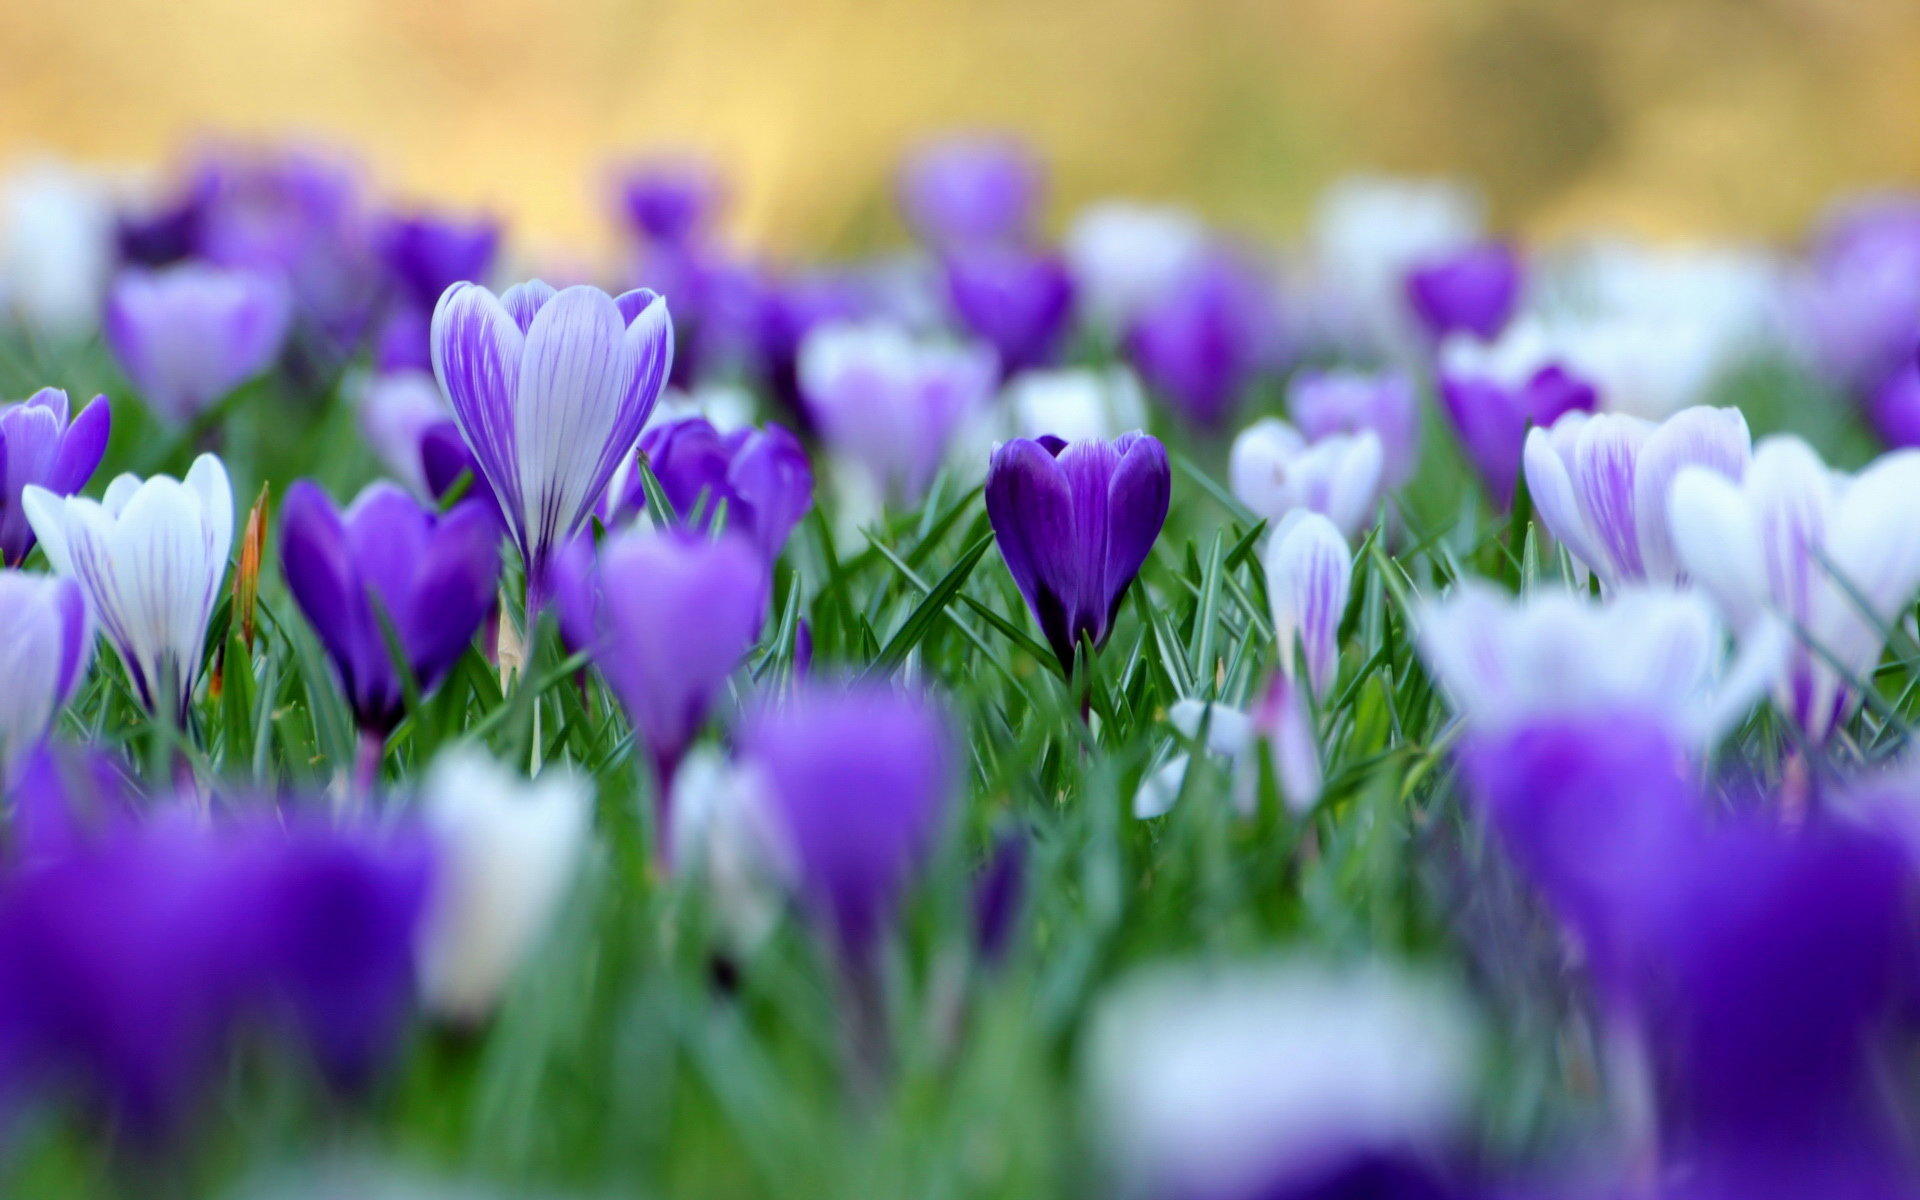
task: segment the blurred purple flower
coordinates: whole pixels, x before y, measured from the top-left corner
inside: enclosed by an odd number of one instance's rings
[[[1023,240],[1032,232],[1044,194],[1045,178],[1042,166],[1025,143],[1009,135],[953,135],[921,146],[905,158],[898,181],[899,202],[910,227],[930,246],[945,247],[957,244]]]
[[[552,551],[581,529],[620,463],[631,452],[668,376],[673,351],[672,324],[665,300],[644,289],[615,298],[588,286],[557,291],[536,280],[509,289],[498,298],[479,285],[457,284],[442,296],[432,321],[434,373],[450,399],[459,427],[498,503],[525,562],[529,591],[537,596]]]
[[[500,243],[500,225],[493,217],[482,215],[469,217],[421,211],[388,216],[375,227],[374,244],[389,281],[405,305],[430,312],[446,289],[459,282],[486,283]]]
[[[191,420],[271,364],[282,348],[290,322],[290,298],[284,285],[272,276],[185,263],[153,272],[126,271],[115,280],[108,297],[102,332],[124,373],[148,406],[166,421],[179,423]]]
[[[981,245],[950,250],[943,259],[947,297],[953,313],[963,328],[995,349],[1002,379],[1024,370],[1054,364],[1069,328],[1074,300],[1072,279],[1059,256],[1008,245]]]
[[[1833,384],[1863,397],[1906,364],[1920,346],[1920,197],[1884,196],[1849,202],[1830,214],[1815,239],[1809,261],[1789,296],[1792,327],[1813,365]]]
[[[23,488],[34,484],[60,497],[75,494],[85,485],[104,456],[111,428],[111,409],[104,396],[98,396],[70,421],[68,396],[62,389],[44,388],[25,401],[0,406],[0,564],[19,567],[37,542],[20,501]]]
[[[671,509],[681,522],[691,522],[698,507],[704,506],[700,528],[709,527],[723,503],[726,529],[743,534],[757,546],[768,563],[776,559],[791,532],[812,505],[813,475],[804,449],[793,433],[773,422],[761,429],[745,428],[722,434],[704,417],[691,417],[650,427],[643,433],[636,457],[621,465],[601,506],[611,526],[631,519],[646,511],[646,499],[638,463],[644,461],[656,477]]]
[[[467,499],[442,516],[424,507],[394,484],[376,483],[363,490],[343,514],[315,483],[296,481],[286,494],[282,530],[282,562],[289,589],[332,659],[361,730],[384,738],[404,715],[405,689],[394,662],[397,652],[422,694],[433,690],[454,665],[493,606],[499,570],[499,528],[481,500]]]
[[[726,184],[714,164],[696,155],[659,156],[632,163],[618,171],[615,184],[620,212],[635,235],[648,241],[677,245],[700,240],[709,230],[709,226],[725,200]]]
[[[1063,669],[1070,671],[1080,639],[1088,638],[1096,648],[1105,642],[1122,600],[1159,535],[1171,501],[1171,471],[1164,446],[1153,437],[1134,431],[1112,441],[1063,442],[1053,437],[1008,440],[994,452],[984,488],[987,510],[1002,556]]]
[[[556,562],[554,588],[562,629],[571,644],[587,650],[622,703],[651,756],[665,798],[680,760],[730,677],[756,641],[768,603],[768,567],[757,548],[744,537],[727,533],[716,539],[683,530],[661,531],[634,529],[610,536],[595,555],[578,543]],[[663,810],[662,845],[668,829]]]
[[[21,760],[4,794],[12,809],[7,828],[7,857],[9,867],[25,867],[65,859],[128,830],[137,818],[139,798],[122,765],[111,752],[94,747],[76,748],[43,741]]]
[[[809,682],[782,701],[761,709],[748,720],[741,737],[742,757],[761,772],[771,807],[790,844],[803,903],[852,969],[862,969],[895,922],[900,907],[940,833],[953,797],[955,760],[950,725],[940,706],[927,696],[879,685]]]
[[[1302,371],[1289,381],[1286,404],[1295,424],[1310,442],[1319,442],[1333,435],[1372,432],[1382,446],[1382,484],[1388,491],[1409,482],[1418,464],[1420,441],[1420,418],[1418,397],[1412,380],[1402,372],[1364,373],[1350,370]]]
[[[424,498],[435,495],[427,483],[421,446],[427,430],[442,422],[453,427],[458,442],[457,426],[452,425],[451,410],[430,372],[404,370],[351,379],[346,386],[358,411],[362,436],[386,471],[416,496]]]
[[[1887,445],[1898,448],[1920,447],[1920,362],[1908,362],[1887,375],[1866,397],[1866,414],[1873,428]]]
[[[1015,935],[1026,900],[1028,868],[1028,848],[1026,836],[1016,831],[1009,831],[998,838],[986,863],[976,878],[973,894],[973,922],[975,950],[981,961],[990,966],[996,965],[1004,959]]]
[[[1414,313],[1435,341],[1457,334],[1467,334],[1488,341],[1498,336],[1514,312],[1520,293],[1522,270],[1515,248],[1503,242],[1487,242],[1470,246],[1409,272],[1406,281],[1407,297]]]
[[[0,680],[6,681],[0,691],[0,785],[8,780],[16,763],[46,735],[58,713],[71,698],[90,664],[96,632],[80,586],[70,579],[15,570],[0,571]]]
[[[1550,427],[1567,412],[1596,410],[1599,398],[1595,388],[1554,359],[1532,330],[1511,331],[1497,346],[1489,347],[1455,338],[1443,344],[1439,370],[1439,393],[1442,406],[1471,465],[1479,475],[1491,503],[1504,509],[1510,502],[1520,474],[1528,426]]]
[[[1276,334],[1274,298],[1267,284],[1230,252],[1220,251],[1198,260],[1177,281],[1140,311],[1125,338],[1126,351],[1145,382],[1188,423],[1204,431],[1218,430],[1230,419],[1249,384],[1274,355]]]

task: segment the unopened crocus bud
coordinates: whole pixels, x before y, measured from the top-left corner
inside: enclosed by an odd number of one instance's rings
[[[1383,481],[1383,453],[1379,438],[1372,431],[1331,435],[1309,444],[1294,427],[1275,418],[1265,418],[1244,430],[1234,441],[1228,469],[1233,492],[1255,515],[1276,524],[1297,510],[1326,516],[1344,537],[1353,537],[1370,523],[1378,511]]]
[[[943,261],[949,305],[962,327],[995,350],[1002,376],[1055,363],[1070,325],[1074,301],[1072,280],[1063,262],[1056,255],[1010,246],[996,245],[958,249],[948,253]]]
[[[35,537],[20,498],[25,488],[32,484],[60,497],[75,494],[85,485],[104,455],[110,431],[111,412],[105,396],[98,396],[70,421],[68,395],[60,389],[44,388],[23,402],[0,406],[0,565],[19,566],[35,545]]]
[[[472,747],[455,747],[436,758],[424,781],[421,802],[426,825],[437,849],[433,890],[420,938],[420,983],[423,1002],[438,1015],[457,1021],[473,1022],[491,1010],[514,972],[549,925],[572,880],[591,825],[593,792],[586,779],[563,770],[551,770],[529,783]]]
[[[949,136],[916,149],[901,167],[898,186],[900,206],[914,231],[930,245],[1021,240],[1031,232],[1045,188],[1044,171],[1027,146],[1011,136],[985,134]]]
[[[1490,500],[1499,507],[1510,502],[1521,468],[1525,440],[1529,426],[1549,427],[1568,412],[1596,410],[1600,399],[1592,384],[1562,364],[1539,327],[1519,321],[1493,346],[1457,337],[1442,345],[1438,393],[1467,458],[1480,477]]]
[[[770,563],[777,558],[789,535],[812,505],[813,473],[804,448],[792,433],[779,424],[721,432],[707,418],[695,416],[652,426],[643,434],[636,456],[625,463],[610,484],[604,506],[612,524],[630,520],[647,510],[641,462],[654,474],[676,520],[698,528],[710,528],[724,510],[724,527],[748,537]]]
[[[1135,431],[1109,442],[1093,440],[1068,444],[1054,437],[1010,440],[995,450],[985,486],[986,507],[1004,561],[1064,670],[1071,670],[1077,646],[1084,638],[1097,647],[1106,641],[1121,601],[1157,539],[1169,509],[1172,476],[1165,449],[1157,439]]]
[[[195,263],[152,271],[128,270],[116,279],[109,295],[102,329],[118,363],[142,399],[164,420],[181,424],[195,418],[273,363],[285,340],[291,320],[291,296],[282,280],[263,273],[215,268]]]
[[[1406,276],[1406,291],[1411,307],[1430,336],[1437,341],[1456,334],[1466,334],[1488,341],[1498,336],[1514,312],[1520,293],[1521,268],[1517,253],[1506,243],[1492,242],[1471,246],[1416,268]]]
[[[1298,651],[1310,690],[1322,697],[1333,682],[1338,662],[1338,632],[1349,596],[1354,555],[1330,520],[1314,512],[1296,512],[1281,522],[1262,555],[1283,671],[1292,674]]]
[[[1125,339],[1129,357],[1151,390],[1193,427],[1213,432],[1229,421],[1254,377],[1271,361],[1276,343],[1273,299],[1268,284],[1237,257],[1218,250],[1195,263],[1139,312]]]
[[[98,623],[114,645],[143,704],[156,714],[182,721],[202,667],[208,623],[221,592],[234,538],[233,496],[226,470],[217,456],[200,455],[184,478],[118,476],[99,501],[79,496],[62,497],[33,485],[22,494],[27,517],[56,571],[78,582]]]

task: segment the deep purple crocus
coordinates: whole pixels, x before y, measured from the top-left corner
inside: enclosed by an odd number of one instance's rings
[[[656,477],[670,507],[681,522],[690,524],[699,513],[699,528],[709,527],[723,504],[726,528],[746,535],[769,563],[776,559],[790,534],[812,505],[813,475],[805,450],[793,433],[773,422],[760,429],[748,427],[722,434],[704,417],[691,417],[651,427],[642,436],[636,460],[629,461],[610,487],[603,506],[614,524],[644,513],[647,500],[637,462],[644,461]]]
[[[61,497],[76,493],[86,484],[104,455],[111,428],[111,409],[104,396],[98,396],[70,421],[68,393],[57,388],[44,388],[25,401],[0,406],[0,565],[20,566],[37,542],[19,499],[24,488],[35,484]]]
[[[992,966],[1003,961],[1014,939],[1026,899],[1028,868],[1028,848],[1026,836],[1011,830],[998,838],[990,856],[977,878],[973,892],[974,942],[975,952],[983,963]]]
[[[1055,437],[1009,440],[994,452],[984,489],[987,511],[1004,560],[1063,668],[1071,671],[1077,646],[1084,637],[1097,647],[1105,642],[1120,604],[1161,530],[1170,505],[1171,473],[1165,447],[1155,438],[1135,431],[1110,442],[1091,440],[1068,444]]]
[[[1416,316],[1435,341],[1460,333],[1490,341],[1499,335],[1515,311],[1521,284],[1521,263],[1513,247],[1503,242],[1487,242],[1468,247],[1409,272],[1406,282],[1407,297]]]
[[[195,264],[183,264],[152,272],[133,270],[121,273],[109,292],[102,332],[119,365],[143,400],[163,419],[179,424],[193,419],[271,364],[280,351],[289,327],[292,301],[285,285],[273,276],[249,271],[232,271]]]
[[[386,275],[404,303],[430,312],[446,289],[461,281],[485,282],[496,257],[501,233],[499,222],[488,215],[464,216],[422,211],[389,216],[375,227],[374,242]]]
[[[622,216],[635,235],[654,243],[678,245],[701,239],[725,200],[725,185],[719,170],[709,161],[696,155],[667,155],[636,162],[618,172],[616,178],[617,203]]]
[[[1502,508],[1509,503],[1520,474],[1527,431],[1530,426],[1549,427],[1567,412],[1596,410],[1599,398],[1593,386],[1557,362],[1549,362],[1513,380],[1443,357],[1439,380],[1440,400],[1464,451],[1493,503]]]
[[[537,602],[551,552],[581,529],[622,460],[631,453],[669,373],[673,351],[672,324],[665,300],[644,288],[613,298],[593,287],[577,286],[558,291],[536,280],[510,288],[498,298],[477,284],[456,284],[443,295],[433,317],[432,354],[435,374],[451,401],[459,427],[495,497],[526,565],[529,596]]]
[[[554,583],[562,630],[571,644],[587,650],[622,703],[651,756],[664,798],[680,761],[730,677],[756,641],[768,604],[768,567],[757,548],[745,538],[728,532],[716,539],[686,531],[632,529],[610,537],[593,557],[578,543],[556,562]]]
[[[1026,145],[1010,135],[954,135],[920,147],[907,157],[901,168],[898,185],[900,205],[911,227],[926,243],[936,246],[1026,239],[1036,221],[1045,186],[1043,168]]]
[[[945,255],[944,268],[948,301],[961,326],[996,350],[1003,378],[1056,361],[1072,317],[1074,293],[1071,275],[1060,256],[1005,244],[960,248]]]
[[[1276,331],[1271,289],[1234,256],[1218,252],[1201,258],[1172,286],[1140,311],[1125,337],[1126,350],[1143,380],[1185,420],[1201,430],[1217,431],[1230,419],[1249,384],[1272,357]]]
[[[885,685],[808,682],[786,699],[768,705],[749,718],[741,738],[742,758],[761,773],[768,800],[787,839],[803,904],[852,969],[861,970],[893,925],[899,909],[940,832],[954,794],[952,731],[939,705],[925,695],[895,690]]]
[[[1910,362],[1891,373],[1872,389],[1866,400],[1866,415],[1877,433],[1888,446],[1897,448],[1920,447],[1920,363]]]
[[[492,607],[499,570],[499,529],[483,501],[467,499],[442,516],[423,506],[395,484],[370,484],[342,514],[318,485],[302,479],[286,492],[281,558],[288,586],[335,665],[360,728],[373,739],[384,739],[404,714],[405,694],[389,635],[422,693],[437,686],[472,641],[473,635]]]

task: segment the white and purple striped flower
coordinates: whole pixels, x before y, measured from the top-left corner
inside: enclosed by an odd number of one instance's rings
[[[1783,435],[1762,440],[1742,480],[1697,466],[1681,471],[1672,484],[1668,512],[1674,548],[1681,566],[1712,596],[1734,628],[1745,629],[1777,618],[1800,638],[1778,682],[1776,702],[1815,739],[1822,738],[1848,714],[1856,697],[1856,685],[1870,677],[1884,647],[1885,633],[1920,589],[1920,451],[1886,454],[1855,477],[1831,470],[1811,447],[1796,437]]]
[[[1276,418],[1264,418],[1245,429],[1235,440],[1230,454],[1229,475],[1233,494],[1256,515],[1276,524],[1295,511],[1313,512],[1328,518],[1343,537],[1353,537],[1370,523],[1379,508],[1384,482],[1383,448],[1379,437],[1369,429],[1349,434],[1336,433],[1308,442],[1292,425]]]
[[[670,371],[673,354],[672,324],[666,301],[645,288],[614,297],[591,287],[577,286],[558,291],[538,280],[516,285],[498,297],[479,285],[459,283],[444,292],[434,313],[431,338],[434,372],[453,406],[456,421],[498,503],[527,566],[529,593],[538,596],[552,551],[581,528],[621,461],[632,451]]]
[[[1735,408],[1694,407],[1682,410],[1658,425],[1627,414],[1566,413],[1548,429],[1534,428],[1527,435],[1523,463],[1529,490],[1543,525],[1572,555],[1610,587],[1632,579],[1675,583],[1684,577],[1669,534],[1667,499],[1675,477],[1686,467],[1701,467],[1738,481],[1751,458],[1751,440],[1744,416]]]
[[[1304,667],[1307,685],[1315,695],[1324,695],[1333,681],[1338,663],[1338,631],[1350,594],[1353,558],[1345,540],[1330,520],[1316,512],[1296,511],[1280,523],[1264,552],[1263,559],[1283,674],[1294,675],[1296,647]]]
[[[181,719],[200,673],[208,623],[218,598],[233,544],[234,520],[232,491],[226,470],[217,456],[202,454],[183,479],[159,475],[143,480],[129,474],[114,478],[100,502],[81,496],[63,497],[33,485],[22,494],[27,516],[56,571],[78,582],[94,618],[113,643],[142,702],[154,713]]]
[[[6,681],[0,692],[0,786],[10,781],[13,765],[45,735],[59,709],[73,696],[91,658],[94,631],[80,588],[73,580],[14,570],[0,570],[0,678]]]
[[[107,301],[102,330],[120,366],[148,406],[164,419],[178,424],[190,421],[267,367],[278,354],[288,332],[292,310],[291,292],[279,278],[259,272],[221,269],[200,264],[183,264],[156,271],[126,270],[115,280]]]

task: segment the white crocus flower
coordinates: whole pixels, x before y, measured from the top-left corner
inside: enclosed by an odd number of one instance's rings
[[[1229,477],[1232,491],[1255,515],[1276,523],[1297,510],[1325,515],[1344,537],[1354,537],[1371,522],[1379,506],[1384,484],[1384,457],[1380,437],[1369,429],[1350,434],[1332,434],[1309,443],[1294,426],[1276,418],[1265,418],[1248,427],[1236,438],[1230,454]]]
[[[1357,333],[1378,350],[1405,351],[1415,340],[1404,289],[1407,272],[1479,240],[1484,226],[1484,204],[1471,190],[1449,180],[1356,176],[1337,182],[1322,194],[1312,228],[1312,254],[1322,302],[1340,305]]]
[[[233,495],[227,473],[219,458],[205,453],[196,459],[183,480],[158,475],[144,480],[127,473],[112,480],[100,502],[81,496],[61,497],[36,485],[25,488],[22,501],[31,526],[57,572],[79,583],[95,620],[113,643],[141,700],[151,711],[178,719],[185,713],[200,672],[209,621],[221,589],[234,539]]]
[[[434,892],[422,930],[419,955],[421,991],[427,1007],[446,1018],[469,1021],[483,1017],[494,1004],[517,966],[549,925],[574,876],[591,823],[593,789],[583,776],[551,769],[530,783],[471,746],[442,752],[423,782],[422,813],[440,852]]]
[[[1208,252],[1209,238],[1205,225],[1190,212],[1170,207],[1120,201],[1097,204],[1082,212],[1068,232],[1063,247],[1090,322],[1108,332],[1120,330],[1185,275]]]
[[[1142,387],[1137,377],[1123,365],[1103,370],[1075,368],[1023,372],[1011,380],[1005,390],[1011,437],[1037,438],[1050,435],[1068,442],[1091,440],[1110,440],[1127,431],[1146,426],[1146,412]]]
[[[1471,1012],[1451,988],[1385,962],[1344,967],[1304,958],[1248,962],[1220,968],[1162,966],[1122,982],[1094,1015],[1087,1050],[1088,1109],[1111,1152],[1117,1172],[1146,1194],[1217,1197],[1276,1194],[1353,1154],[1440,1151],[1468,1117],[1481,1040]]]
[[[1317,512],[1297,511],[1284,519],[1268,544],[1262,556],[1283,672],[1293,674],[1296,644],[1303,655],[1307,684],[1316,696],[1324,696],[1334,679],[1338,662],[1338,630],[1350,597],[1353,555],[1333,523]]]
[[[40,334],[63,339],[79,338],[95,329],[114,254],[112,205],[105,184],[57,161],[45,161],[21,169],[6,180],[0,202],[0,303]]]
[[[1675,551],[1688,574],[1712,595],[1736,629],[1782,621],[1802,642],[1787,658],[1776,685],[1777,705],[1818,740],[1848,715],[1856,696],[1852,683],[1869,679],[1884,647],[1884,635],[1920,590],[1920,451],[1903,451],[1882,456],[1856,477],[1832,470],[1800,438],[1782,435],[1763,439],[1741,481],[1698,467],[1681,471],[1670,490],[1668,514]]]
[[[1269,751],[1283,799],[1294,812],[1307,812],[1318,800],[1323,780],[1318,745],[1305,697],[1296,682],[1280,673],[1250,712],[1224,704],[1183,698],[1169,709],[1168,720],[1189,743],[1206,728],[1205,752],[1222,761],[1228,772],[1231,802],[1241,815],[1251,815],[1255,809],[1259,779],[1259,754],[1263,744]],[[1179,751],[1143,780],[1134,799],[1133,814],[1141,820],[1165,815],[1180,798],[1191,763],[1191,754]]]
[[[700,746],[686,756],[675,776],[671,799],[670,859],[676,874],[688,876],[705,888],[720,927],[736,950],[751,951],[771,932],[790,893],[795,868],[784,835],[766,800],[764,785],[756,769],[733,763],[716,750]]]

